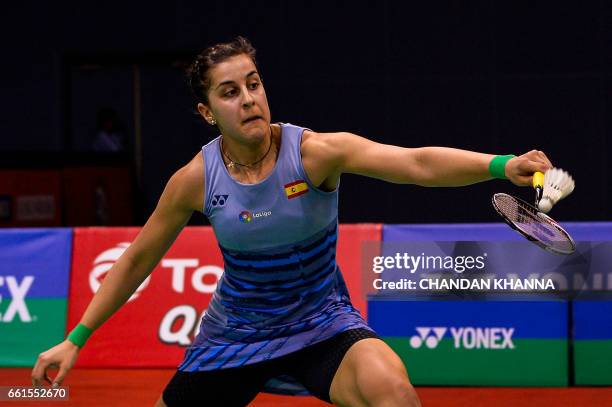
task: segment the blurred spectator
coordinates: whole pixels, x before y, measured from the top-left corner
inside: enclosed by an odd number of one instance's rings
[[[98,111],[97,118],[97,134],[92,146],[92,150],[100,152],[123,152],[125,149],[125,137],[121,130],[121,128],[117,114],[115,110],[111,108],[103,108]]]

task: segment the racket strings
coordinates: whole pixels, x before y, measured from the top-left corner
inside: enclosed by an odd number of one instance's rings
[[[575,244],[566,232],[555,222],[549,217],[527,203],[506,194],[495,194],[493,199],[497,210],[522,233],[533,239],[542,243],[548,248],[561,253],[572,253],[575,249]]]

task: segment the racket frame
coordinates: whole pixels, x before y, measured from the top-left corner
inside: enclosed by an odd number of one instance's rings
[[[510,227],[522,235],[530,241],[536,244],[546,250],[553,253],[567,255],[571,254],[575,251],[576,245],[574,240],[564,228],[559,225],[556,221],[532,205],[517,197],[504,193],[495,193],[492,198],[492,204],[497,212]],[[523,205],[533,209],[534,213],[537,213],[538,217],[543,218],[545,222],[551,224],[554,228],[558,229],[571,245],[573,249],[570,251],[557,249],[552,247],[536,237],[524,231],[504,214],[499,208],[496,202],[496,196],[507,196]]]

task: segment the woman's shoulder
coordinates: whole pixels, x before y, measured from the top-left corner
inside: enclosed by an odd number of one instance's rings
[[[342,135],[346,133],[339,132],[327,133],[316,132],[306,128],[303,133],[301,141],[301,149],[302,155],[309,155],[311,154],[319,156],[321,155],[325,156],[335,153],[333,152],[342,146]]]
[[[168,183],[172,185],[176,195],[175,198],[186,204],[195,210],[201,210],[202,206],[205,177],[204,176],[204,161],[203,154],[200,152],[185,165],[175,172]]]
[[[312,183],[316,186],[326,191],[331,191],[337,188],[340,175],[339,168],[340,160],[342,156],[342,133],[320,133],[310,130],[306,130],[303,134],[300,150],[303,166]]]

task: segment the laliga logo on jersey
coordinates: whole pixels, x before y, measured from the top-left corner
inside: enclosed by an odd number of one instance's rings
[[[93,263],[94,267],[90,273],[89,278],[89,284],[93,293],[97,292],[101,285],[101,282],[114,264],[125,251],[129,247],[130,243],[126,242],[121,242],[116,247],[106,250],[97,256]],[[149,275],[136,290],[134,294],[128,299],[128,302],[137,298],[150,282],[150,277]]]
[[[512,339],[515,328],[491,327],[482,328],[480,327],[450,327],[450,329],[443,327],[416,327],[417,335],[410,337],[410,346],[415,349],[420,348],[424,342],[428,348],[433,349],[437,347],[440,341],[448,330],[452,336],[455,349],[515,349]]]
[[[242,211],[239,215],[239,220],[243,223],[248,223],[252,221],[252,214],[248,211]]]
[[[3,286],[8,288],[11,301],[4,314],[0,313],[0,322],[4,322],[8,323],[12,322],[15,316],[18,315],[22,322],[32,322],[32,318],[25,302],[26,295],[34,281],[34,276],[25,276],[19,283],[16,276],[0,276],[0,293]],[[0,303],[1,305],[4,296],[0,295]]]
[[[243,223],[250,223],[253,219],[262,218],[266,217],[271,216],[272,212],[268,210],[269,211],[262,211],[252,214],[251,212],[244,210],[246,211],[242,211],[239,215],[239,220]]]

